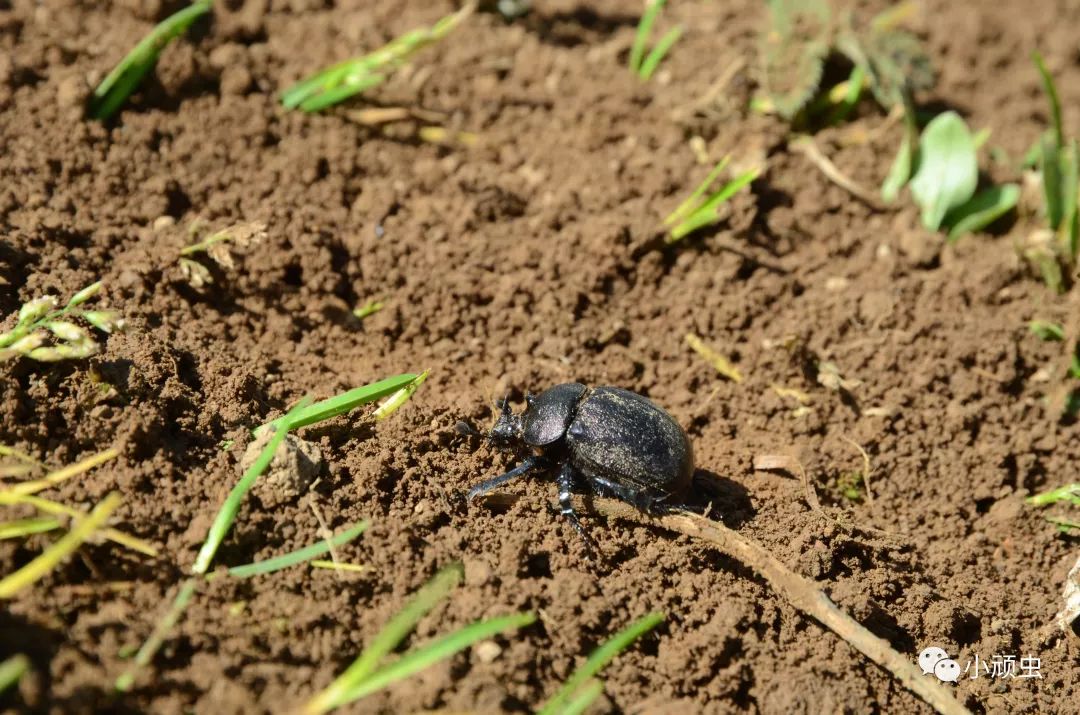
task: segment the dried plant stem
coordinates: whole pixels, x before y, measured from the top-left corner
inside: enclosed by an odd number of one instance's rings
[[[913,659],[894,650],[887,641],[877,636],[842,611],[810,580],[792,571],[763,547],[723,525],[694,514],[683,512],[660,516],[649,516],[629,505],[612,499],[575,497],[575,507],[582,511],[655,526],[708,542],[726,555],[749,567],[766,580],[773,589],[798,610],[816,620],[875,663],[893,675],[903,686],[917,695],[942,715],[970,715],[968,710],[949,693],[937,680],[924,676]],[[500,493],[488,495],[484,503],[510,504],[521,497]]]
[[[790,148],[801,153],[823,173],[829,180],[845,190],[867,205],[876,210],[881,210],[885,208],[874,194],[859,185],[841,172],[831,160],[823,154],[811,137],[807,136],[800,136],[790,142]]]

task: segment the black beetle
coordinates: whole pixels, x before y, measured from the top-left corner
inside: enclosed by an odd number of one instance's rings
[[[571,488],[580,477],[593,492],[616,497],[648,513],[660,512],[670,498],[681,496],[690,485],[694,470],[691,444],[684,430],[667,412],[643,396],[620,388],[607,386],[591,388],[579,383],[564,383],[552,387],[535,396],[526,394],[527,407],[520,415],[514,415],[506,400],[501,403],[501,415],[489,434],[489,439],[500,446],[532,448],[533,453],[514,469],[476,485],[467,493],[470,500],[536,468],[558,468],[559,501],[562,513],[591,547],[592,543],[582,526],[571,503]]]

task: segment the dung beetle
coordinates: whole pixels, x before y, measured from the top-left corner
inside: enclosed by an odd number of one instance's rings
[[[474,486],[466,496],[470,500],[535,469],[557,470],[558,496],[562,513],[591,548],[593,543],[581,524],[571,502],[571,487],[581,482],[595,493],[616,497],[647,513],[658,513],[685,492],[691,483],[694,470],[691,444],[685,432],[674,418],[647,398],[624,389],[607,386],[591,388],[579,383],[564,383],[549,388],[538,395],[526,395],[527,406],[521,414],[514,414],[506,400],[501,402],[501,414],[488,436],[491,442],[502,447],[531,449],[531,454],[514,469]]]

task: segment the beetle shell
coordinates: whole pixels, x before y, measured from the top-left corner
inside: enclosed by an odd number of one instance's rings
[[[523,437],[526,444],[536,447],[546,446],[562,439],[574,418],[577,406],[586,389],[585,385],[578,383],[566,383],[556,385],[529,399],[528,408],[524,414]]]
[[[566,438],[574,466],[587,478],[599,476],[644,491],[669,495],[682,493],[689,487],[694,473],[692,447],[686,434],[677,421],[661,408],[641,395],[617,387],[599,387],[592,390],[577,406],[577,414],[567,429]]]

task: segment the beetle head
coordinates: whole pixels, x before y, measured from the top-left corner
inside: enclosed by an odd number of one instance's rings
[[[499,446],[509,446],[520,441],[523,428],[521,415],[514,415],[507,399],[505,397],[499,404],[500,414],[495,424],[490,431],[488,437],[489,441]]]

